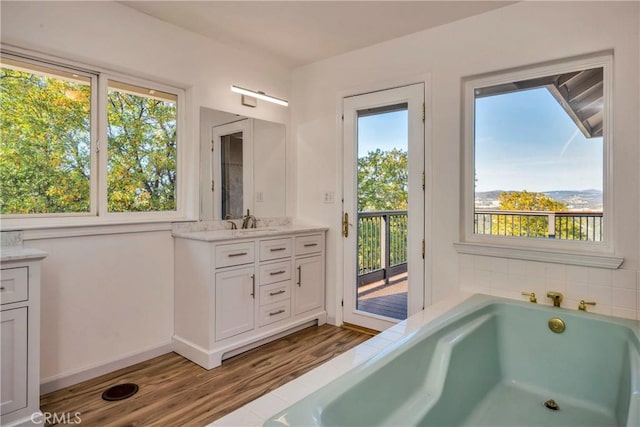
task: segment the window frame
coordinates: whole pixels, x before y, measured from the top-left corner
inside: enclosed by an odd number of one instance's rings
[[[585,254],[592,254],[605,256],[613,254],[614,246],[614,221],[612,149],[613,145],[613,108],[612,101],[613,51],[608,51],[590,55],[467,77],[462,79],[462,150],[463,156],[461,213],[460,218],[460,241],[455,244],[459,253],[482,254],[543,261],[576,263],[587,265],[577,259]],[[527,237],[474,234],[475,189],[475,90],[481,88],[518,81],[532,79],[579,70],[603,67],[603,223],[604,233],[602,242],[577,241],[554,239],[542,239]],[[612,257],[616,260],[606,264],[622,263],[622,258]],[[566,255],[558,258],[558,254]],[[578,254],[576,258],[570,255]]]
[[[90,212],[68,213],[23,214],[1,214],[2,230],[37,229],[94,225],[127,224],[189,220],[187,216],[188,206],[192,199],[187,200],[186,183],[188,176],[185,163],[188,156],[188,150],[186,146],[187,122],[186,101],[187,93],[185,89],[157,81],[133,76],[100,67],[87,65],[46,55],[39,54],[12,47],[0,46],[2,56],[23,62],[91,77],[91,110],[90,148],[91,154],[90,169]],[[177,129],[176,144],[176,176],[175,195],[176,201],[175,210],[167,211],[135,212],[109,212],[107,206],[107,178],[108,144],[107,129],[108,125],[107,104],[108,83],[110,80],[135,85],[176,95],[176,125]]]

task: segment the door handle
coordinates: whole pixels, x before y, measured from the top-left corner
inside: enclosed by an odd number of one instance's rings
[[[251,295],[255,300],[255,274],[253,274],[251,275],[252,283],[252,291]]]
[[[301,273],[301,266],[299,266],[297,267],[298,273],[298,279],[297,284],[300,288],[301,286],[301,278],[302,280]]]

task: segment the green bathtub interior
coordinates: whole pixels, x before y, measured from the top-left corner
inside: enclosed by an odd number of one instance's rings
[[[378,425],[463,426],[640,426],[640,322],[523,303],[482,295],[475,296],[384,351],[367,362],[269,419],[264,426],[374,426]],[[555,315],[566,322],[566,331],[558,335],[550,331],[546,322]],[[550,398],[558,403],[560,409],[554,412],[543,405]]]

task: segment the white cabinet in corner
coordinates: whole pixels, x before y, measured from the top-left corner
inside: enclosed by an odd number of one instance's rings
[[[35,249],[18,247],[3,248],[0,275],[0,312],[1,322],[0,338],[1,388],[0,417],[2,426],[30,426],[42,424],[42,418],[39,414],[40,392],[40,263],[47,253]]]
[[[174,235],[175,277],[174,295],[175,299],[174,342],[175,351],[207,369],[219,366],[223,359],[278,338],[301,328],[326,322],[324,268],[324,230],[311,233],[303,231],[275,233],[257,237],[215,237],[215,233],[190,233],[186,236]]]

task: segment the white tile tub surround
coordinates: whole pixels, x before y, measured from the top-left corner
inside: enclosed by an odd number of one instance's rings
[[[640,290],[637,270],[623,269],[615,270],[501,258],[461,254],[459,267],[460,289],[465,292],[482,293],[526,301],[527,296],[521,296],[522,292],[535,292],[539,304],[552,305],[551,300],[545,296],[548,291],[560,291],[564,296],[562,307],[576,310],[580,300],[595,301],[596,305],[587,307],[587,311],[602,314],[633,319],[640,319]]]
[[[215,421],[209,425],[218,427],[241,426],[245,427],[260,426],[271,416],[298,401],[369,359],[391,344],[405,337],[422,326],[438,317],[471,296],[467,293],[458,293],[437,303],[399,323],[320,366],[271,392],[249,403],[235,411]]]

